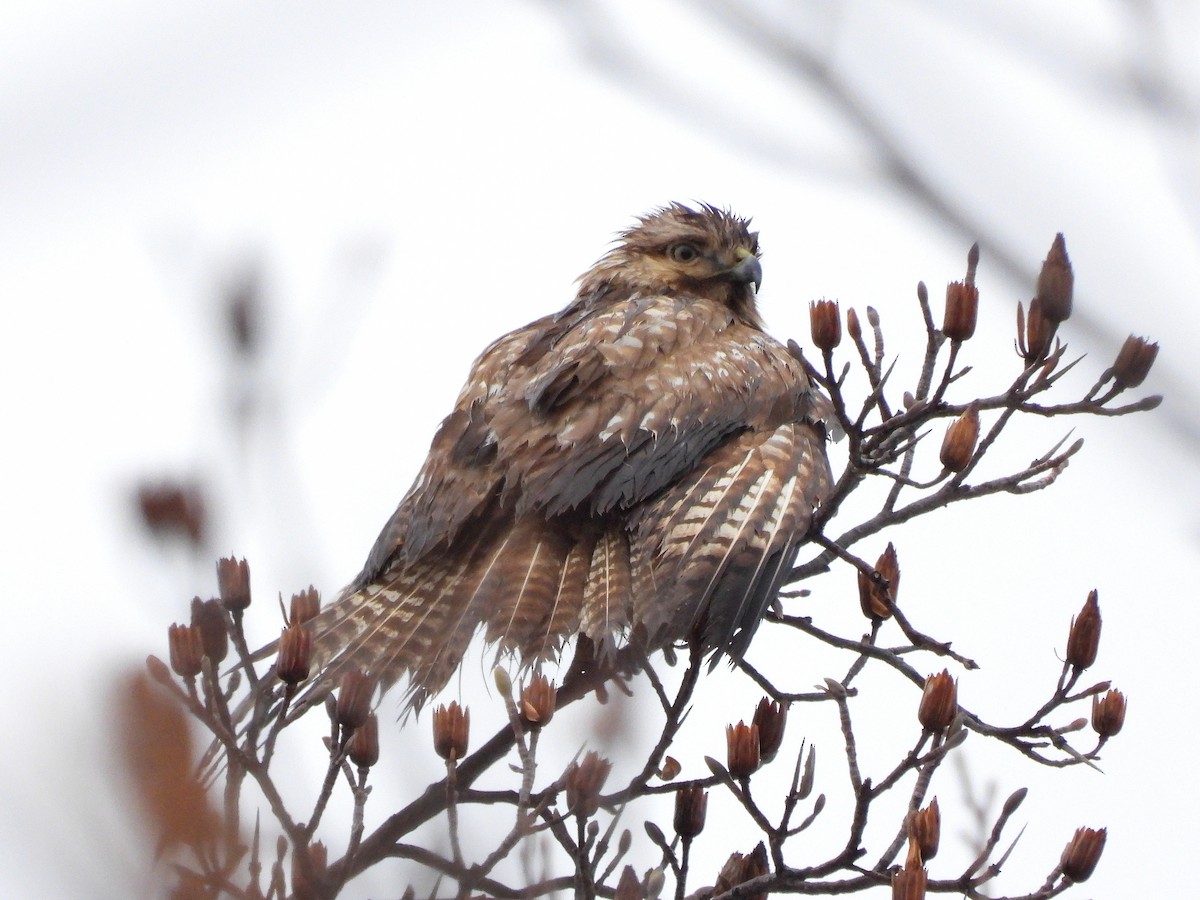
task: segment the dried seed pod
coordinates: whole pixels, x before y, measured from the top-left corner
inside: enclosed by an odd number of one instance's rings
[[[575,815],[586,819],[597,812],[600,792],[612,768],[612,764],[594,751],[589,751],[581,761],[574,762],[568,767],[565,778],[567,809]]]
[[[814,345],[824,351],[831,351],[840,344],[842,333],[839,306],[835,301],[822,299],[810,302],[810,329]]]
[[[943,672],[927,677],[918,711],[918,719],[924,730],[930,732],[937,732],[946,728],[953,722],[958,710],[957,699],[957,684],[946,669]]]
[[[861,571],[858,574],[858,582],[860,605],[865,616],[869,618],[882,620],[891,617],[893,605],[897,597],[900,574],[897,554],[893,544],[889,543],[877,561],[874,568],[882,580],[882,584]]]
[[[788,704],[775,701],[768,697],[764,697],[757,706],[752,722],[758,729],[760,756],[761,762],[769,762],[774,759],[781,745],[786,724]]]
[[[539,673],[534,675],[528,684],[522,688],[519,707],[523,724],[530,730],[537,730],[549,723],[555,713],[556,705],[556,692],[554,686],[545,675]]]
[[[285,683],[295,685],[307,678],[310,671],[312,651],[312,635],[308,628],[300,624],[294,623],[282,631],[278,646],[276,665],[276,675]]]
[[[200,630],[205,655],[214,663],[220,663],[228,654],[228,635],[226,614],[220,602],[214,599],[203,601],[197,597],[192,600],[191,609],[192,625],[197,626]]]
[[[292,864],[292,878],[293,894],[298,897],[319,897],[324,895],[324,883],[328,866],[328,858],[327,849],[321,841],[311,843],[308,847],[298,846],[294,849]],[[307,868],[303,863],[307,860]]]
[[[911,814],[908,824],[908,835],[915,843],[919,849],[921,862],[927,863],[937,854],[940,840],[940,812],[937,800],[935,797],[928,806],[917,810]]]
[[[940,461],[947,470],[957,473],[965,470],[972,460],[980,431],[980,422],[977,404],[973,403],[947,428],[940,453]]]
[[[1093,729],[1101,736],[1106,738],[1114,736],[1120,732],[1123,726],[1126,712],[1126,697],[1121,691],[1113,689],[1107,692],[1102,698],[1098,695],[1093,695],[1091,721]]]
[[[1130,335],[1124,342],[1112,367],[1112,374],[1117,386],[1123,389],[1136,387],[1142,384],[1149,373],[1157,357],[1159,345],[1140,337]]]
[[[732,853],[720,871],[713,891],[713,895],[720,895],[739,885],[768,873],[768,859],[765,846],[761,841],[750,854]],[[748,894],[748,900],[765,900],[767,893]]]
[[[376,714],[370,713],[361,727],[355,729],[347,745],[347,752],[350,759],[359,769],[368,769],[377,763],[380,755],[378,720]]]
[[[946,337],[956,342],[966,341],[972,337],[976,328],[979,296],[978,289],[973,283],[961,282],[952,282],[947,285],[946,302],[942,331]]]
[[[761,762],[759,733],[756,724],[747,725],[741,721],[736,725],[729,725],[726,730],[727,738],[727,768],[731,776],[737,780],[744,780],[759,768]]]
[[[632,866],[626,865],[623,870],[618,882],[613,900],[646,900],[646,896],[643,890],[641,882],[638,878]]]
[[[171,624],[168,631],[170,664],[175,673],[184,678],[193,678],[201,672],[204,651],[200,629],[194,625]]]
[[[927,888],[927,871],[922,865],[919,849],[914,841],[910,840],[909,849],[904,867],[896,870],[893,874],[892,883],[892,894],[893,900],[925,900]]]
[[[433,712],[433,732],[435,752],[445,760],[461,760],[466,754],[469,742],[470,719],[469,710],[464,709],[456,702],[452,702],[448,705],[441,705]]]
[[[238,560],[232,557],[219,559],[217,563],[217,573],[220,598],[225,609],[231,612],[246,610],[251,602],[250,578],[248,565],[245,559]]]
[[[1098,592],[1093,589],[1077,617],[1073,618],[1069,634],[1065,660],[1074,668],[1081,671],[1091,666],[1096,660],[1100,638],[1102,621],[1098,605]]]
[[[708,793],[696,785],[690,785],[680,789],[675,796],[674,829],[682,838],[690,840],[702,832],[705,824]]]
[[[1043,314],[1041,302],[1035,297],[1029,304],[1028,318],[1024,316],[1020,306],[1018,306],[1018,349],[1028,365],[1044,359],[1050,351],[1058,325]]]
[[[342,675],[334,711],[335,722],[347,731],[353,731],[364,724],[370,712],[370,706],[376,684],[359,670],[351,670]]]
[[[320,594],[311,584],[307,589],[291,596],[289,624],[298,624],[306,622],[313,618],[318,614],[320,607]]]
[[[1061,859],[1061,867],[1065,877],[1074,882],[1085,882],[1093,873],[1105,846],[1107,832],[1106,828],[1096,829],[1082,827],[1077,829],[1073,837],[1064,850]]]

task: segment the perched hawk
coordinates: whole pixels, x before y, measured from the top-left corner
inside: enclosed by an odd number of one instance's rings
[[[527,665],[555,657],[567,639],[581,633],[602,648],[637,639],[650,650],[680,638],[737,657],[744,652],[765,608],[781,586],[830,481],[821,422],[827,405],[786,347],[765,333],[754,300],[761,277],[757,234],[748,230],[748,221],[708,205],[696,210],[675,203],[639,219],[580,281],[579,293],[566,308],[499,338],[478,357],[452,412],[443,420],[415,483],[381,532],[361,573],[314,622],[314,659],[322,668],[311,692],[327,690],[348,668],[359,668],[386,686],[406,678],[413,706],[444,687],[477,632]]]

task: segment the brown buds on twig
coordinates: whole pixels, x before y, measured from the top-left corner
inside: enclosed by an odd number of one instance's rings
[[[958,710],[956,683],[947,670],[943,672],[927,677],[918,711],[918,720],[926,732],[937,732],[946,728],[953,722]]]
[[[303,625],[294,623],[283,630],[279,641],[276,665],[276,675],[285,683],[295,685],[307,678],[310,671],[312,651],[312,633]]]
[[[1098,592],[1093,589],[1077,617],[1073,618],[1069,634],[1065,661],[1077,670],[1081,671],[1091,666],[1096,660],[1100,638],[1102,621],[1098,605]]]
[[[220,599],[225,609],[231,612],[246,610],[251,602],[250,579],[248,565],[244,558],[240,560],[231,557],[218,559],[217,571]]]
[[[178,675],[185,678],[193,678],[201,672],[204,653],[200,629],[194,625],[171,624],[168,631],[170,664],[173,671]]]
[[[364,724],[370,712],[370,706],[376,684],[359,670],[347,671],[342,677],[337,697],[334,714],[335,721],[348,732],[358,728]]]
[[[766,874],[769,870],[767,852],[764,844],[760,842],[750,854],[733,852],[720,871],[713,891],[713,895],[720,895],[739,885]],[[768,896],[766,892],[748,895],[748,900],[763,900]]]
[[[318,614],[320,607],[320,594],[311,584],[307,589],[291,596],[288,622],[293,625],[307,622]]]
[[[612,764],[594,751],[589,751],[581,761],[573,762],[568,768],[565,775],[566,799],[568,811],[582,818],[588,818],[598,810],[600,792],[612,768]]]
[[[534,675],[529,683],[522,688],[519,709],[522,721],[527,729],[536,730],[545,726],[553,717],[556,706],[556,692],[553,684],[543,674],[539,673]]]
[[[347,745],[347,751],[350,761],[360,769],[368,769],[378,762],[380,752],[378,722],[376,714],[370,713],[362,726],[355,729]]]
[[[960,342],[970,339],[975,331],[977,319],[979,294],[976,286],[969,282],[952,282],[947,285],[946,302],[942,332],[945,336],[953,341]]]
[[[891,617],[893,606],[897,597],[900,574],[897,555],[893,544],[890,541],[885,550],[876,562],[875,569],[879,579],[873,578],[860,570],[858,574],[858,582],[860,605],[863,612],[868,618],[881,620]]]
[[[226,614],[219,601],[212,599],[204,602],[198,596],[191,601],[191,624],[199,628],[205,655],[215,664],[224,660],[228,651],[228,633],[226,623]]]
[[[1091,721],[1093,729],[1102,737],[1106,738],[1114,736],[1120,732],[1123,726],[1126,712],[1126,697],[1121,691],[1113,689],[1107,692],[1102,698],[1098,695],[1093,695]]]
[[[674,828],[681,838],[690,840],[702,832],[705,825],[708,793],[697,785],[690,785],[680,789],[675,795]]]
[[[760,741],[758,728],[755,724],[747,725],[741,721],[736,725],[729,725],[726,730],[727,740],[727,768],[731,776],[736,780],[745,780],[759,768],[761,761]]]
[[[835,301],[822,299],[810,302],[810,328],[814,345],[823,351],[831,351],[840,344],[842,333],[839,307]]]
[[[1105,846],[1107,832],[1106,828],[1096,829],[1082,827],[1077,829],[1073,837],[1064,850],[1061,859],[1061,867],[1065,877],[1074,882],[1086,881],[1093,873]]]
[[[940,452],[940,462],[948,471],[959,473],[966,469],[973,457],[980,431],[980,423],[977,404],[972,403],[947,429]]]
[[[470,719],[469,710],[462,709],[457,702],[453,701],[448,705],[441,705],[433,711],[433,734],[435,751],[444,760],[461,760],[466,754],[469,743]]]
[[[937,800],[935,797],[929,805],[913,812],[909,818],[908,827],[908,836],[916,844],[919,849],[921,861],[926,863],[937,854],[940,840],[940,812]]]
[[[1071,314],[1073,301],[1073,272],[1066,252],[1064,236],[1058,233],[1044,262],[1037,281],[1036,297],[1040,302],[1041,312],[1044,317],[1056,325],[1068,319]]]
[[[1158,353],[1159,347],[1157,343],[1152,343],[1141,337],[1130,335],[1124,342],[1112,367],[1112,376],[1117,386],[1122,389],[1132,388],[1141,385],[1150,372]]]
[[[768,697],[764,697],[757,706],[753,719],[753,724],[758,731],[760,758],[762,762],[770,762],[776,755],[782,743],[787,718],[788,704],[772,700]]]

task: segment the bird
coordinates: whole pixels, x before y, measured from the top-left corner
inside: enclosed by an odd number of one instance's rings
[[[637,218],[579,281],[575,298],[562,309],[498,338],[476,360],[452,410],[439,425],[417,478],[379,534],[361,571],[330,605],[309,622],[316,673],[306,692],[313,698],[329,693],[345,673],[356,669],[386,689],[405,681],[405,703],[417,709],[447,684],[476,635],[528,668],[555,661],[573,637],[589,641],[600,657],[636,640],[648,652],[682,641],[713,657],[742,658],[766,609],[785,582],[832,481],[825,445],[830,402],[811,384],[799,353],[767,334],[756,303],[762,276],[759,241],[748,220],[713,205],[670,203]]]

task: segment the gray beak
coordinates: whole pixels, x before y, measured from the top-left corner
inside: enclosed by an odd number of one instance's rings
[[[756,257],[748,256],[727,272],[728,277],[735,282],[746,284],[753,284],[755,291],[759,290],[762,280],[762,270],[760,262]]]

